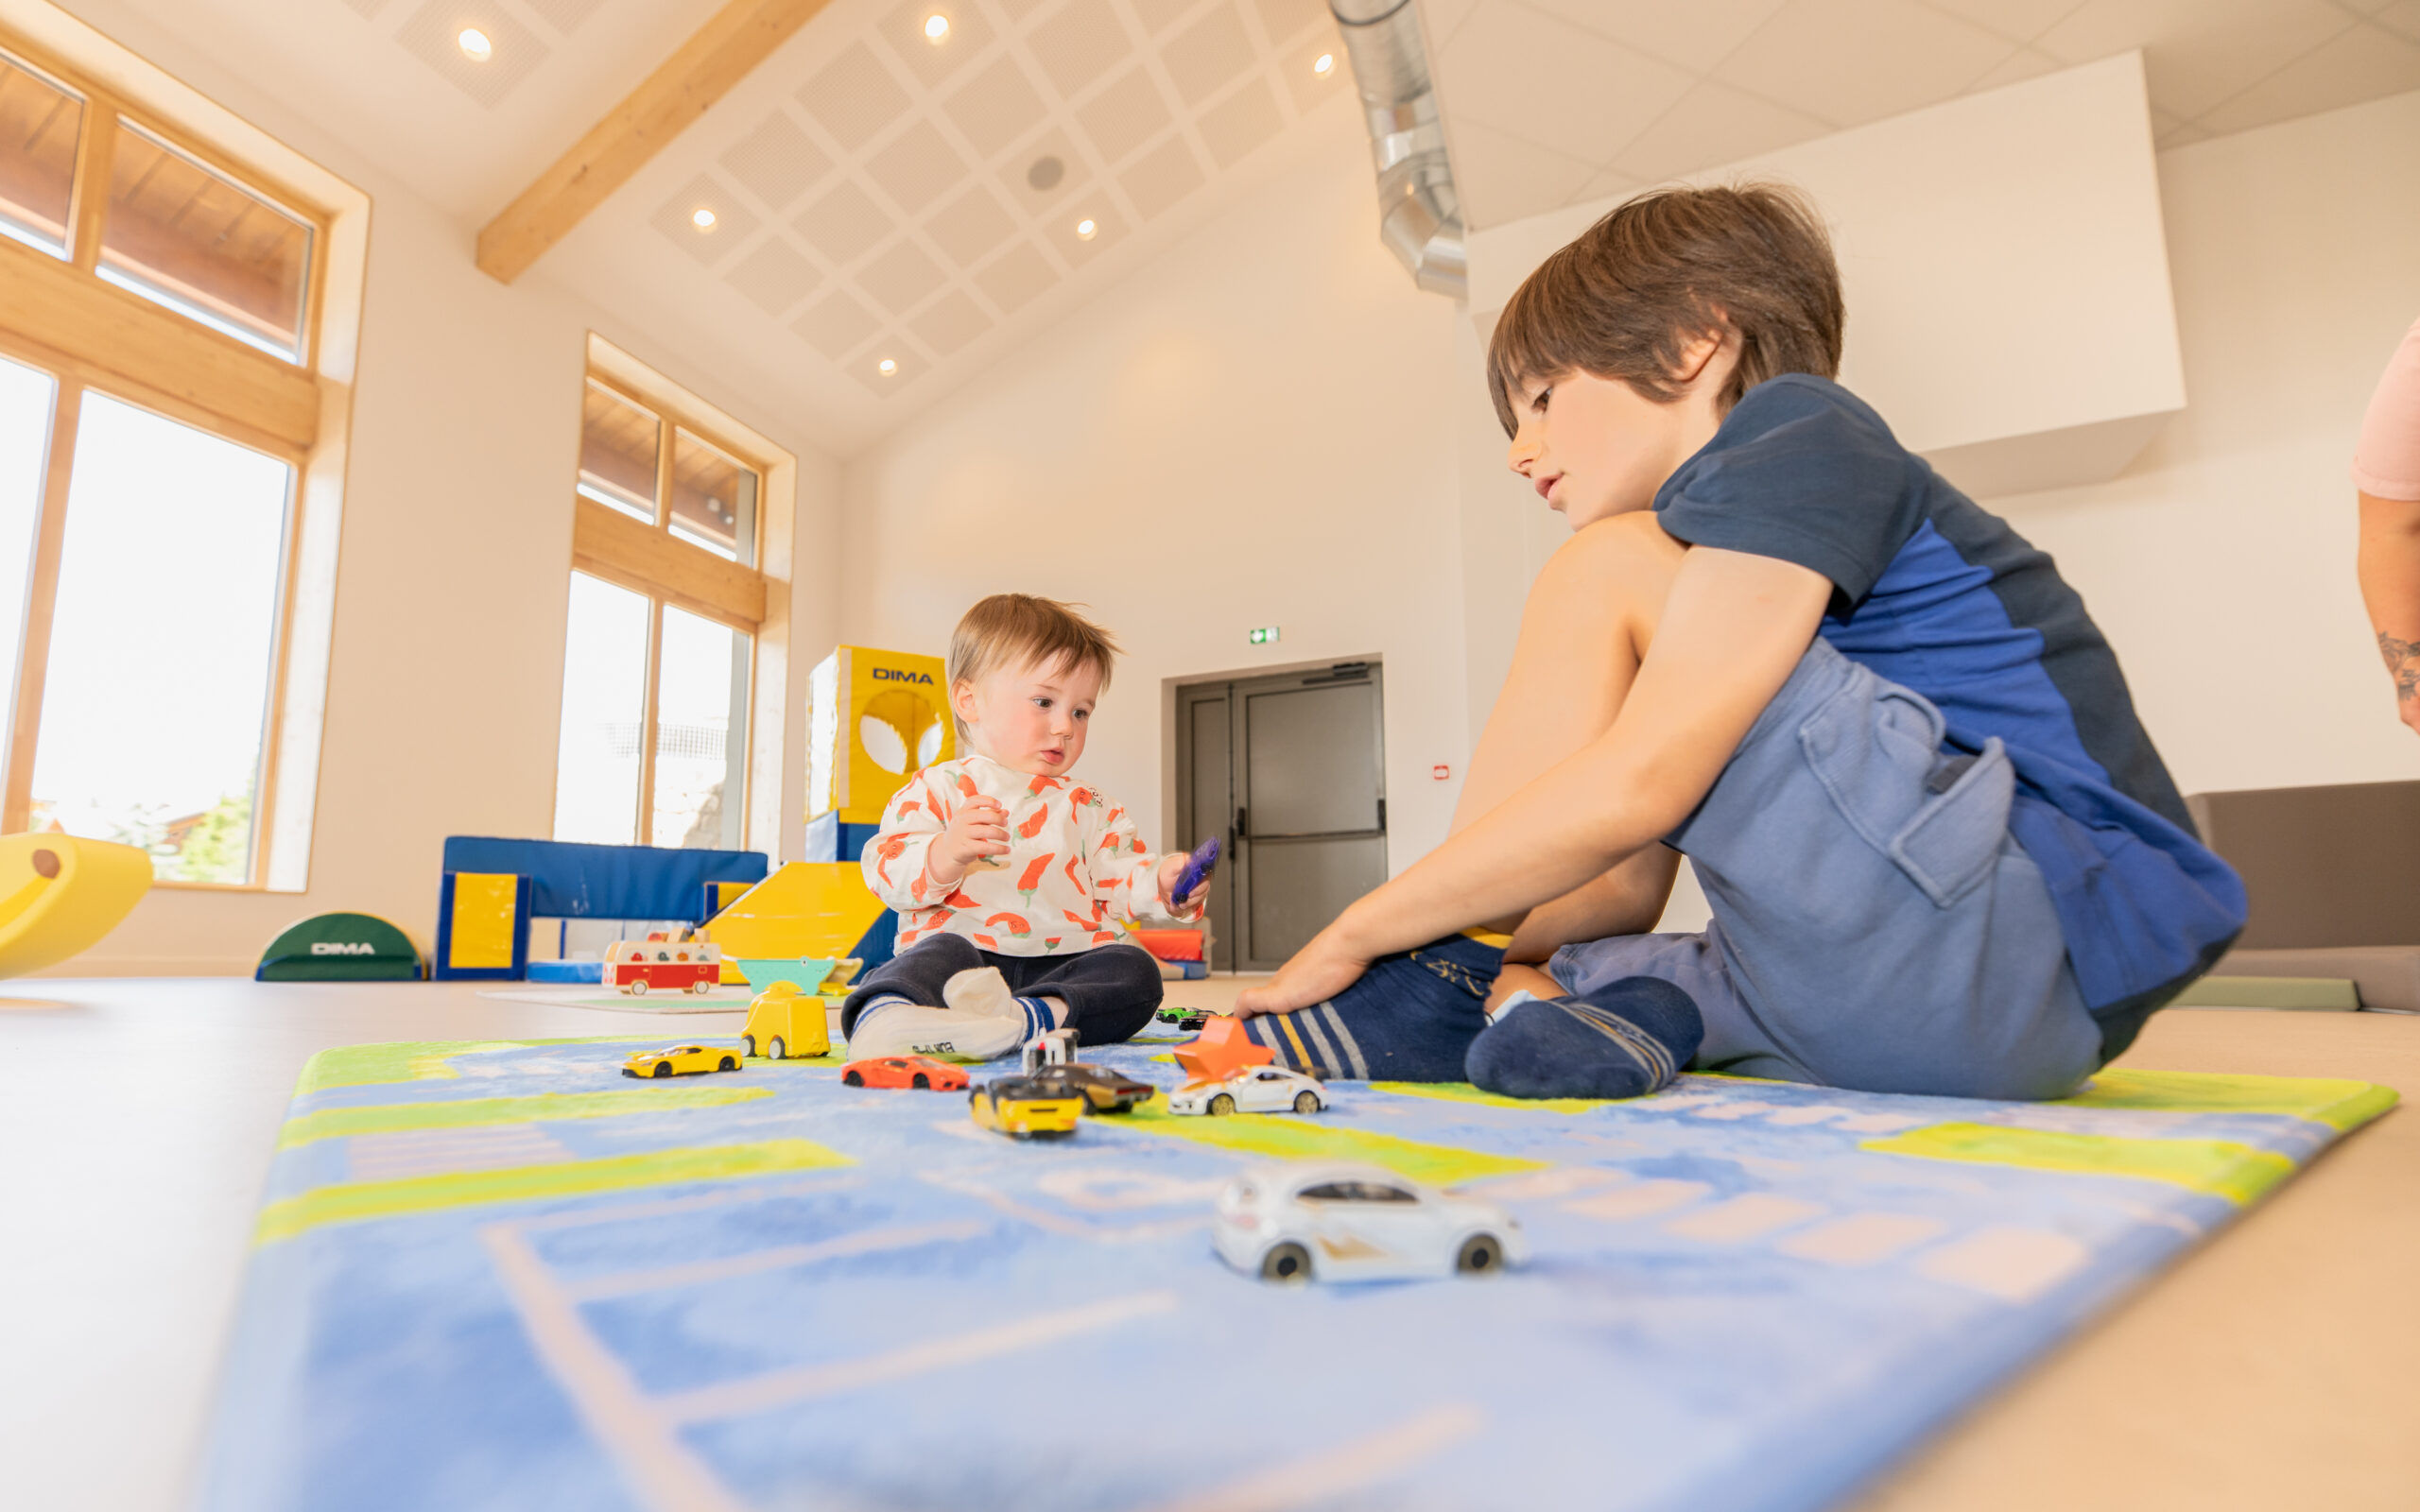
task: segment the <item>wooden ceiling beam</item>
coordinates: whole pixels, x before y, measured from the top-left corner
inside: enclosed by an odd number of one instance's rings
[[[503,283],[512,282],[823,8],[828,0],[733,0],[482,230],[476,243],[476,266]]]

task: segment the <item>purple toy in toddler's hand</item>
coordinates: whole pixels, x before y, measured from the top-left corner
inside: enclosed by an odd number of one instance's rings
[[[1204,884],[1219,858],[1221,846],[1219,838],[1213,836],[1192,852],[1185,866],[1180,873],[1172,892],[1173,901],[1180,906]]]

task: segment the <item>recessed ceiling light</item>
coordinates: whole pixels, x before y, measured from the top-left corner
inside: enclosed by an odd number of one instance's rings
[[[1061,159],[1053,155],[1045,155],[1035,160],[1029,166],[1026,176],[1029,186],[1038,191],[1047,191],[1058,185],[1065,175],[1065,165]]]
[[[458,34],[458,43],[462,53],[475,61],[486,61],[493,54],[493,44],[488,36],[481,30],[475,27],[466,27]]]
[[[886,377],[896,375],[898,366],[895,360],[887,357],[880,360],[877,365],[878,373]]]
[[[1090,240],[1095,236],[1098,229],[1096,221],[1089,216],[1079,221],[1075,227],[1075,233],[1080,240]]]
[[[691,217],[692,223],[700,232],[712,232],[717,224],[717,215],[711,208],[700,207],[694,212]]]
[[[946,39],[951,29],[951,23],[945,15],[936,12],[927,16],[923,23],[924,35],[930,43],[939,44]]]
[[[1313,61],[1312,70],[1315,75],[1324,77],[1333,71],[1335,64],[1333,53],[1322,53]]]

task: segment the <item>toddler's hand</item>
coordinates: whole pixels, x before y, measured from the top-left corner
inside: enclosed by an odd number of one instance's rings
[[[980,796],[969,799],[949,822],[942,835],[935,840],[927,853],[926,869],[933,882],[944,888],[954,886],[977,861],[1006,854],[1011,850],[1005,810],[995,799]]]
[[[1158,891],[1163,903],[1171,913],[1184,916],[1198,910],[1206,899],[1208,881],[1206,875],[1186,899],[1178,899],[1172,894],[1190,858],[1186,854],[1180,852],[1164,857],[1158,868]]]

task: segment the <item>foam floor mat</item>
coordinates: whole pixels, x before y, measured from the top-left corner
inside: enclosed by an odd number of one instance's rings
[[[961,1095],[845,1088],[832,1057],[645,1084],[617,1074],[634,1040],[369,1045],[325,1052],[308,1067],[281,1137],[198,1500],[207,1509],[845,1508],[1818,1508],[1848,1490],[2396,1099],[2365,1083],[2110,1071],[2067,1102],[2030,1105],[1876,1095],[1697,1075],[1639,1102],[1508,1102],[1460,1086],[1340,1085],[1318,1116],[1087,1117],[1072,1140],[1020,1144],[974,1125]],[[1483,1280],[1278,1288],[1229,1270],[1209,1248],[1208,1214],[1222,1183],[1257,1161],[1346,1157],[1497,1200],[1517,1215],[1536,1252],[1527,1267]],[[1087,1051],[1087,1058],[1172,1087],[1165,1041]]]

